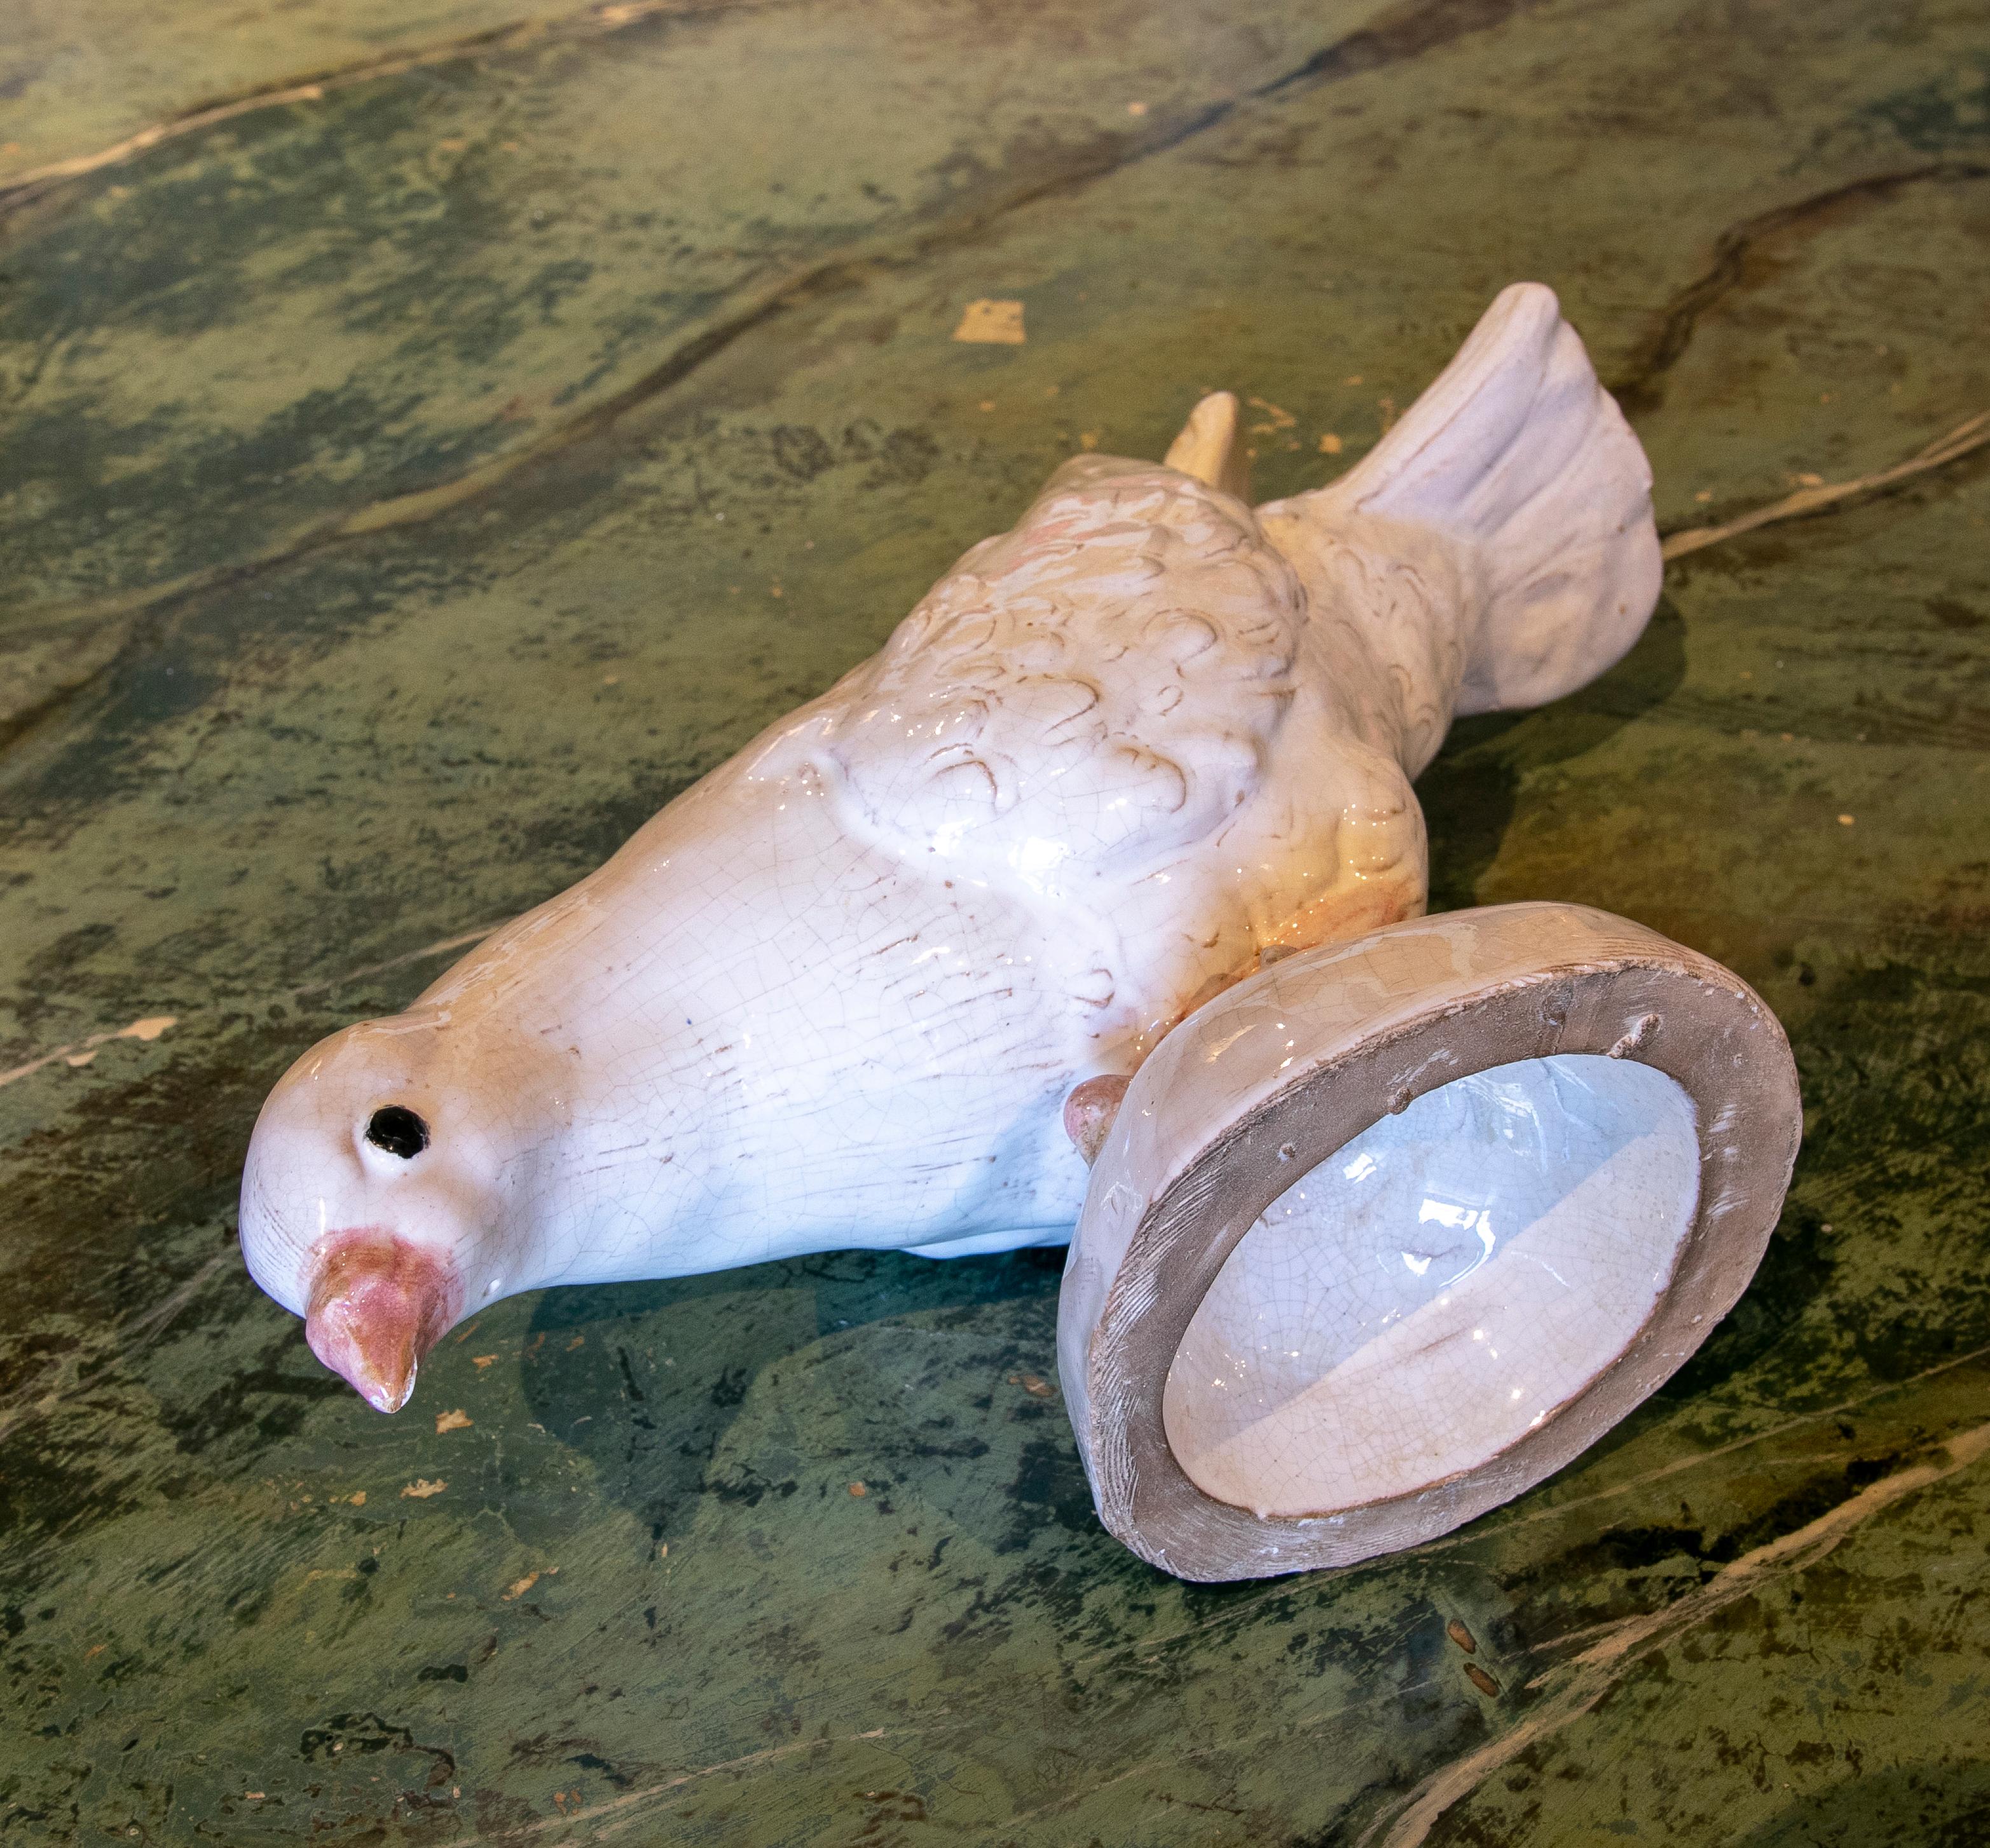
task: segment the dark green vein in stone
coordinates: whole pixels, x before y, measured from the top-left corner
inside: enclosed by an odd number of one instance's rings
[[[1685,355],[1702,317],[1745,282],[1750,259],[1761,243],[1784,232],[1821,221],[1838,206],[1890,202],[1904,189],[1917,185],[1965,182],[1990,178],[1990,164],[1961,161],[1938,161],[1845,182],[1752,216],[1721,231],[1714,240],[1713,258],[1706,270],[1679,290],[1665,307],[1653,334],[1634,356],[1625,373],[1608,386],[1632,418],[1656,410],[1663,403],[1666,376]]]
[[[1380,23],[1346,36],[1241,96],[1222,98],[1140,133],[1105,138],[1049,172],[1025,178],[997,198],[908,237],[896,235],[847,250],[779,278],[676,348],[643,375],[535,440],[448,481],[389,498],[290,535],[250,559],[45,613],[49,625],[81,626],[160,607],[214,589],[236,586],[331,546],[383,530],[421,524],[485,493],[509,477],[603,433],[633,410],[666,392],[741,339],[793,307],[861,287],[871,276],[910,270],[937,253],[974,243],[1007,216],[1041,202],[1073,194],[1134,165],[1179,147],[1231,117],[1246,104],[1295,90],[1346,80],[1421,54],[1504,22],[1534,0],[1419,0]]]

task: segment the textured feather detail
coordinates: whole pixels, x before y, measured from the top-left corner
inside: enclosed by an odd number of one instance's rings
[[[973,549],[900,626],[881,653],[840,686],[825,743],[844,786],[871,827],[901,848],[958,862],[970,875],[1014,880],[1048,895],[1109,874],[1122,878],[1214,834],[1256,793],[1293,691],[1292,673],[1306,612],[1299,581],[1241,502],[1176,470],[1102,457],[1084,457],[1061,468],[1014,530]]]
[[[1461,669],[1455,710],[1462,712],[1537,705],[1567,693],[1614,664],[1638,638],[1656,599],[1662,565],[1651,511],[1649,464],[1615,402],[1599,384],[1578,335],[1561,318],[1555,295],[1540,284],[1519,284],[1501,292],[1450,364],[1367,459],[1329,487],[1259,510],[1261,519],[1290,547],[1297,528],[1316,559],[1338,544],[1390,560],[1413,552],[1401,529],[1424,528],[1449,542],[1459,566]]]

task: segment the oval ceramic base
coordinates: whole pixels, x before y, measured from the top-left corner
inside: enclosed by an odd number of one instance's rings
[[[1579,907],[1530,904],[1424,919],[1282,961],[1200,1011],[1166,1039],[1134,1079],[1096,1164],[1060,1304],[1060,1361],[1077,1435],[1105,1524],[1145,1558],[1187,1578],[1231,1579],[1350,1562],[1441,1534],[1541,1480],[1625,1415],[1681,1365],[1746,1287],[1779,1212],[1801,1126],[1795,1072],[1781,1027],[1750,988],[1720,966],[1635,925]]]

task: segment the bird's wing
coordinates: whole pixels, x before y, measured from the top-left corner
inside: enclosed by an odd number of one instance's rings
[[[1216,835],[1256,790],[1292,692],[1292,668],[1306,613],[1299,582],[1241,501],[1175,469],[1087,457],[1061,468],[1016,529],[973,549],[906,619],[879,655],[845,681],[826,743],[837,779],[871,827],[906,851],[958,862],[966,875],[1015,880],[1047,895],[1100,876],[1129,877]]]

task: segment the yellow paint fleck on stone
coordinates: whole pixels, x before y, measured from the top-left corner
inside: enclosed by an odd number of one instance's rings
[[[966,343],[1021,345],[1026,341],[1024,304],[1019,301],[979,297],[967,303],[952,338]]]

